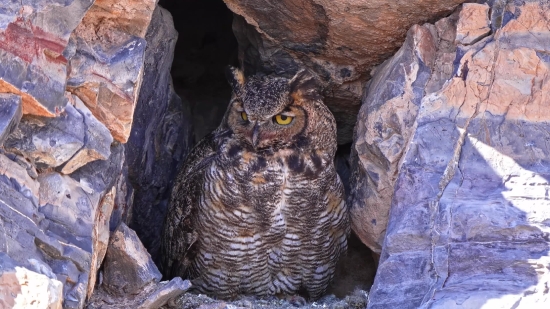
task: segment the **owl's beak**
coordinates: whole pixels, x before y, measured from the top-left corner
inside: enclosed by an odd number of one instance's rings
[[[252,136],[252,144],[254,148],[256,148],[258,144],[259,140],[258,142],[259,132],[259,128],[260,126],[258,122],[257,121],[254,125]]]

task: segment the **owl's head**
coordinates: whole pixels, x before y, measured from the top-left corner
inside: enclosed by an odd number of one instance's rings
[[[333,132],[327,134],[335,133],[335,125],[333,116],[322,102],[322,98],[319,94],[317,84],[313,75],[306,71],[300,71],[293,78],[289,79],[280,77],[256,76],[245,78],[243,72],[233,67],[228,67],[226,74],[233,91],[233,95],[225,117],[226,124],[238,138],[246,142],[254,148],[258,150],[270,148],[299,147],[307,146],[311,141],[312,131],[326,125],[330,126]]]

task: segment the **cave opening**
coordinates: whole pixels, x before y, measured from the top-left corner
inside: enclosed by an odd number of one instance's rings
[[[222,119],[230,99],[231,90],[225,75],[225,70],[228,65],[239,67],[238,43],[233,32],[232,26],[234,16],[222,0],[160,0],[159,5],[166,9],[172,14],[175,27],[179,34],[175,49],[171,73],[175,91],[190,108],[195,143],[218,126]],[[339,298],[343,298],[357,290],[368,290],[373,282],[376,269],[371,251],[352,233],[348,242],[348,254],[343,257],[337,267],[335,278],[327,294],[333,294]],[[350,189],[349,180],[351,174],[349,160],[352,143],[348,143],[338,146],[336,157],[337,170],[344,183],[347,195]]]
[[[175,91],[184,101],[188,102],[191,110],[195,140],[199,141],[202,137],[215,129],[221,121],[231,95],[231,89],[225,76],[225,68],[229,65],[238,66],[237,53],[238,49],[237,40],[233,34],[232,27],[233,14],[221,0],[188,0],[184,1],[172,0],[160,0],[159,5],[166,9],[172,14],[175,27],[179,34],[175,49],[171,73]]]

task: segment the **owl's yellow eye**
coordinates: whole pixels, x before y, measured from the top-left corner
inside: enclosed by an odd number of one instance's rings
[[[273,117],[275,118],[275,122],[280,125],[286,125],[290,124],[293,120],[294,117],[284,115],[280,114]]]
[[[241,112],[241,118],[245,121],[249,120],[248,119],[248,117],[246,113],[247,112]]]

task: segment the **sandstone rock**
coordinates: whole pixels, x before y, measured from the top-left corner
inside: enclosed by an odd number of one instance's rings
[[[147,251],[141,243],[135,232],[122,223],[115,231],[111,237],[105,258],[103,276],[103,286],[114,295],[137,294],[144,287],[151,283],[158,283],[162,276]]]
[[[94,1],[92,0],[56,1],[37,0],[28,3],[19,1],[3,1],[0,17],[0,92],[6,92],[21,95],[23,113],[44,116],[54,116],[60,113],[66,103],[63,99],[65,90],[67,71],[67,56],[64,51],[68,43],[70,33],[77,27],[85,13]]]
[[[414,133],[404,153],[394,189],[391,211],[379,267],[369,300],[369,308],[473,308],[488,307],[545,308],[550,300],[545,292],[550,278],[550,271],[545,267],[549,262],[548,195],[550,174],[549,163],[550,150],[547,145],[550,116],[547,111],[548,71],[550,67],[550,35],[547,3],[538,1],[512,2],[489,2],[493,11],[491,23],[495,28],[493,34],[472,45],[459,47],[454,65],[454,73],[439,91],[424,95],[414,126]]]
[[[15,128],[21,119],[22,114],[21,101],[21,97],[16,95],[4,94],[0,94],[0,146],[2,145],[6,138]]]
[[[174,29],[171,15],[164,9],[157,7],[154,14],[146,36],[147,46],[145,53],[145,67],[142,86],[139,96],[139,101],[135,111],[133,129],[126,146],[129,179],[134,189],[134,200],[132,220],[130,226],[137,231],[140,238],[155,260],[159,249],[161,234],[172,184],[179,165],[191,148],[193,141],[192,137],[191,118],[187,102],[183,102],[174,92],[171,81],[170,72],[177,37],[177,33]]]
[[[338,123],[338,144],[351,142],[355,116],[359,108],[364,86],[369,77],[369,73],[374,66],[379,64],[396,51],[402,44],[409,27],[449,13],[464,0],[441,1],[437,0],[389,1],[385,0],[369,1],[348,0],[342,1],[318,0],[287,0],[268,3],[257,1],[223,0],[230,9],[240,17],[234,19],[234,30],[239,43],[239,56],[247,75],[257,72],[274,73],[291,77],[299,68],[307,67],[319,75],[324,85],[326,102],[335,115]]]
[[[465,3],[461,9],[459,22],[457,25],[456,42],[467,46],[478,41],[488,34],[491,30],[489,16],[489,12],[490,8],[487,4]]]
[[[52,309],[61,309],[63,300],[63,284],[54,278],[50,278],[45,275],[34,272],[26,268],[20,266],[13,260],[4,253],[0,252],[0,308],[26,309],[30,309],[34,308],[39,309],[43,308]]]
[[[387,225],[393,189],[402,156],[408,144],[414,129],[414,123],[424,92],[424,88],[430,79],[436,57],[438,36],[432,24],[422,26],[413,26],[409,31],[404,44],[396,54],[377,69],[375,75],[371,81],[358,118],[355,135],[355,141],[352,148],[352,187],[349,200],[353,230],[365,244],[375,252],[380,253]]]
[[[120,1],[101,0],[95,2],[71,36],[70,71],[68,75],[67,89],[79,97],[91,111],[97,119],[107,126],[116,140],[125,143],[129,136],[132,124],[135,105],[137,101],[142,79],[145,45],[144,36],[156,4],[156,0],[132,1]]]

